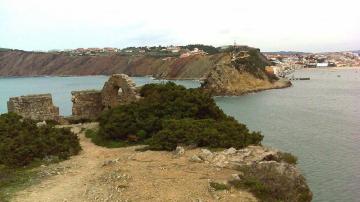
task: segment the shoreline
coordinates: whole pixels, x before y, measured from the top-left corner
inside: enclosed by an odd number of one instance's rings
[[[301,68],[304,70],[308,70],[308,71],[316,69],[317,70],[360,70],[360,66],[358,67],[331,67],[315,68]]]
[[[259,87],[254,89],[242,91],[237,91],[218,93],[214,93],[213,97],[225,97],[234,96],[234,97],[238,96],[242,96],[247,95],[253,93],[257,93],[263,91],[271,90],[276,89],[282,89],[287,88],[292,86],[292,84],[290,80],[281,78],[279,80],[273,83],[273,85],[265,87]]]
[[[358,67],[330,67],[329,70],[360,70],[360,66]]]

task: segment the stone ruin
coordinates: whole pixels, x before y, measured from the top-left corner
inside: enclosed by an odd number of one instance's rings
[[[102,90],[101,95],[102,99],[102,103],[105,109],[109,109],[114,107],[120,104],[126,104],[136,100],[137,96],[135,83],[131,80],[131,78],[124,74],[115,74],[110,77],[110,78],[105,84]]]
[[[72,114],[73,118],[78,119],[94,119],[98,117],[104,109],[110,109],[117,106],[121,104],[126,104],[137,100],[139,96],[136,91],[135,84],[130,77],[124,74],[113,74],[109,79],[104,85],[101,91],[92,90],[78,91],[72,91],[72,103],[73,101]]]
[[[60,118],[59,113],[59,108],[53,105],[52,97],[51,94],[41,94],[37,95],[30,95],[10,98],[8,102],[7,101],[8,110],[9,112],[13,112],[18,114],[25,118],[27,118],[35,120],[50,120],[59,121]]]
[[[139,97],[136,91],[135,84],[130,77],[124,74],[113,74],[104,85],[102,91],[95,90],[71,91],[73,104],[72,109],[72,115],[69,119],[97,119],[104,109],[110,109],[116,106],[129,103],[137,100]],[[59,115],[59,108],[53,105],[52,97],[51,94],[40,94],[38,95],[30,95],[10,98],[8,102],[8,111],[17,113],[25,118],[41,121],[45,120],[63,121]]]
[[[95,119],[103,110],[101,91],[90,90],[86,90],[84,91],[73,91],[71,92],[72,96],[72,100],[73,104],[72,109],[72,116],[77,119]]]

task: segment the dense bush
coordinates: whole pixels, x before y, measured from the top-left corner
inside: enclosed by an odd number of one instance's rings
[[[138,102],[120,106],[111,110],[106,111],[100,118],[100,125],[99,136],[106,139],[121,140],[137,142],[145,142],[153,149],[170,150],[175,148],[177,144],[193,144],[198,146],[221,147],[230,147],[241,148],[251,144],[260,144],[263,136],[259,133],[251,133],[245,125],[239,123],[234,119],[226,115],[216,104],[212,97],[199,89],[188,89],[170,82],[163,84],[150,84],[146,85],[141,89],[140,93],[143,98]]]
[[[246,126],[238,123],[233,118],[227,118],[227,119],[218,121],[211,119],[201,119],[197,120],[193,119],[185,119],[164,121],[162,129],[154,135],[149,143],[151,149],[164,150],[174,150],[178,144],[191,145],[196,145],[200,147],[206,146],[216,148],[222,147],[225,148],[233,147],[238,148],[243,148],[250,144],[259,144],[262,139],[261,133],[250,133]]]
[[[0,117],[0,164],[3,164],[7,166],[23,166],[28,164],[37,159],[42,159],[46,157],[56,157],[60,159],[65,159],[72,155],[77,154],[81,149],[77,136],[68,129],[58,129],[51,125],[41,126],[43,127],[37,127],[35,122],[27,119],[23,119],[19,116],[10,112],[9,114],[2,114]]]

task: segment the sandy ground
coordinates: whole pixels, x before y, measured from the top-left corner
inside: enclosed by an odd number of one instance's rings
[[[132,147],[113,149],[109,149],[97,146],[91,143],[89,139],[85,138],[81,128],[94,128],[97,124],[72,125],[72,130],[79,134],[80,139],[83,150],[80,154],[60,163],[42,167],[42,173],[53,173],[44,178],[40,183],[30,187],[16,194],[12,201],[19,202],[66,202],[105,201],[199,201],[232,201],[236,202],[247,201],[257,201],[249,192],[235,190],[225,191],[214,191],[209,188],[209,180],[214,180],[219,181],[227,179],[237,171],[226,169],[220,169],[204,163],[189,162],[189,158],[199,150],[187,150],[184,155],[178,156],[170,152],[157,152],[153,151],[139,152],[135,151],[136,147]]]

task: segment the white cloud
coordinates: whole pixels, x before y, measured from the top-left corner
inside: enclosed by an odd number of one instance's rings
[[[344,0],[340,1],[322,0],[304,0],[300,1],[282,0],[269,1],[265,0],[240,1],[232,0],[213,1],[209,0],[184,0],[180,1],[158,0],[104,0],[100,1],[82,0],[64,0],[60,1],[38,0],[0,0],[0,46],[32,50],[37,49],[69,48],[99,46],[110,46],[121,47],[135,45],[144,45],[201,43],[217,45],[230,44],[235,40],[240,44],[246,44],[266,50],[296,50],[313,51],[355,49],[360,48],[360,26],[358,22],[360,14],[357,10],[360,5],[359,0]]]

